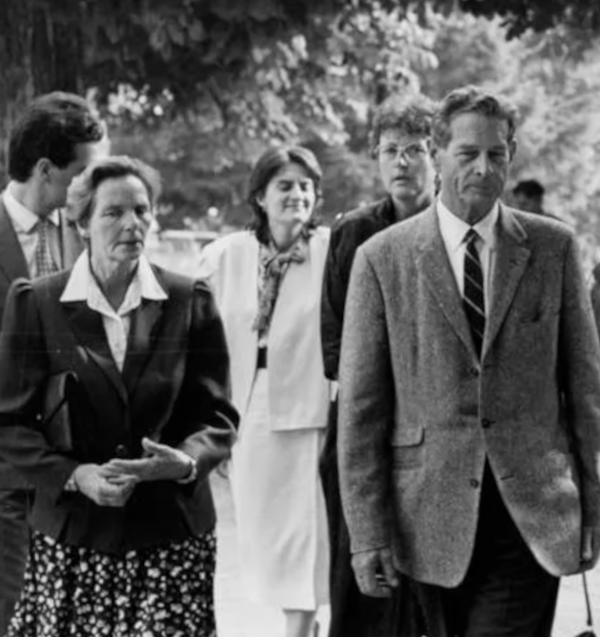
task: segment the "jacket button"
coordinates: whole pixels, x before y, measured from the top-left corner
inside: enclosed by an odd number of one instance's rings
[[[479,369],[476,367],[472,367],[470,370],[470,375],[473,377],[479,377],[480,373]]]
[[[116,446],[115,452],[117,457],[120,458],[127,458],[129,454],[129,451],[126,445],[120,444]]]
[[[485,418],[481,420],[481,424],[483,428],[489,428],[493,423],[493,421],[486,418]]]
[[[478,480],[476,479],[471,479],[470,481],[470,485],[474,488],[478,488],[480,484]]]

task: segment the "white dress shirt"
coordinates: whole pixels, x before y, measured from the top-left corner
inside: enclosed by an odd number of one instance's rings
[[[8,215],[11,221],[19,242],[24,254],[30,277],[35,279],[39,276],[36,265],[35,254],[38,243],[38,216],[20,203],[14,196],[11,189],[11,181],[2,194],[3,201]],[[47,218],[50,222],[47,233],[48,245],[55,264],[59,270],[63,268],[60,231],[60,214],[58,210],[53,210]]]
[[[86,249],[79,257],[74,265],[69,279],[60,299],[61,302],[85,301],[90,309],[101,314],[106,335],[111,352],[118,369],[122,372],[126,353],[127,343],[131,322],[131,313],[141,305],[142,299],[161,301],[168,298],[166,293],[156,278],[146,257],[142,255],[124,299],[120,307],[115,311],[107,300],[91,272],[89,262],[89,254]]]
[[[476,247],[479,253],[483,274],[485,306],[486,316],[489,313],[493,291],[492,286],[496,257],[496,226],[499,214],[499,206],[496,202],[489,213],[475,225],[471,226],[455,215],[438,199],[436,207],[441,234],[461,297],[464,291],[464,263],[466,248],[465,236],[472,227],[479,236],[476,242]]]

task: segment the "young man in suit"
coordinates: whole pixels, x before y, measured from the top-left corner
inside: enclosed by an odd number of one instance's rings
[[[385,101],[375,114],[371,136],[371,153],[378,163],[381,180],[387,194],[382,199],[341,215],[332,229],[322,288],[321,313],[321,342],[326,376],[337,383],[344,308],[352,263],[357,247],[376,233],[421,211],[431,203],[434,191],[434,173],[427,147],[434,104],[422,95],[415,95],[408,98],[393,97]],[[410,596],[402,594],[388,599],[375,599],[361,594],[355,581],[350,562],[349,536],[341,508],[336,447],[337,435],[337,399],[334,395],[330,404],[325,446],[321,457],[320,470],[327,507],[331,553],[330,572],[330,593],[331,615],[329,637],[364,637],[396,633],[402,625],[404,633],[412,633],[415,619]]]
[[[0,316],[3,312],[6,296],[11,283],[18,277],[34,278],[71,266],[83,248],[76,229],[70,226],[59,210],[65,203],[67,189],[73,177],[98,155],[107,151],[107,144],[102,123],[95,117],[86,101],[77,95],[61,92],[54,92],[37,98],[25,109],[10,135],[8,165],[9,183],[0,196]],[[29,539],[26,517],[33,494],[26,482],[4,461],[0,461],[0,635],[4,635],[21,587]]]
[[[592,568],[600,550],[600,347],[574,235],[565,224],[504,206],[499,200],[515,150],[515,115],[509,104],[477,88],[466,87],[447,94],[434,116],[431,154],[442,185],[438,200],[426,211],[375,236],[358,250],[350,281],[341,352],[339,440],[341,489],[358,585],[366,595],[381,596],[398,583],[398,570],[439,598],[438,619],[450,636],[469,637],[501,634],[522,637],[550,637],[560,576]]]

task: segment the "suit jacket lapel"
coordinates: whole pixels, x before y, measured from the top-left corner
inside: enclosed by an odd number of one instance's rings
[[[126,388],[121,375],[113,359],[106,336],[101,315],[97,312],[90,310],[86,302],[80,301],[64,304],[69,321],[77,339],[90,356],[113,384],[124,402],[129,402]]]
[[[492,296],[483,343],[482,359],[490,348],[505,318],[526,268],[530,255],[530,251],[526,244],[526,233],[508,208],[501,206],[497,227],[497,245],[492,290]]]
[[[6,277],[11,281],[19,277],[29,277],[29,273],[26,261],[17,236],[11,221],[0,196],[0,267],[3,271]]]
[[[142,304],[132,315],[126,355],[123,371],[123,380],[130,396],[131,397],[139,379],[154,349],[153,345],[163,310],[163,302],[157,301],[142,300]]]
[[[463,309],[461,297],[439,228],[435,206],[431,206],[423,215],[423,223],[418,241],[418,267],[444,314],[468,350],[477,358],[468,323]]]

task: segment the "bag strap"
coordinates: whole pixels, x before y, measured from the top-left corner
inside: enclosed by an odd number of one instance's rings
[[[593,629],[593,621],[590,598],[587,580],[586,574],[582,573],[583,586],[584,590],[584,595],[586,607],[587,617],[587,626]]]

